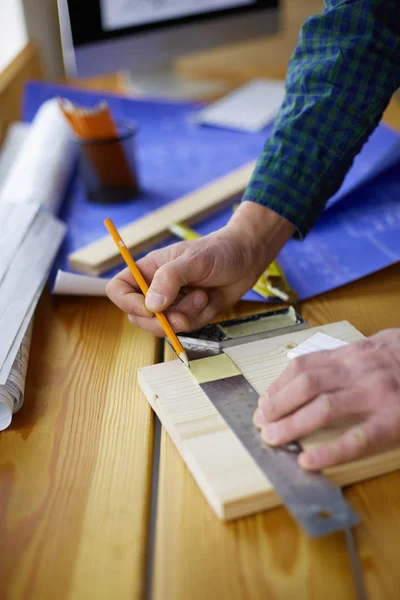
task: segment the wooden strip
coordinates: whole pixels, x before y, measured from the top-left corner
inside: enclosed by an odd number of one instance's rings
[[[45,296],[37,312],[28,373],[26,398],[22,410],[14,417],[12,427],[0,435],[0,467],[1,505],[0,534],[4,550],[0,564],[0,598],[65,599],[83,598],[137,600],[144,598],[153,443],[153,415],[137,384],[137,367],[155,363],[160,343],[152,336],[132,327],[121,312],[104,299],[51,299]]]
[[[220,518],[227,520],[250,514],[279,505],[280,500],[273,488],[234,435],[188,371],[179,361],[142,369],[139,374],[139,384],[177,447],[209,503]],[[318,331],[347,342],[355,341],[362,338],[361,334],[346,321],[313,329],[288,334],[226,349],[226,353],[257,391],[261,394],[289,364],[288,351]],[[336,485],[343,485],[395,470],[400,467],[400,449],[396,449],[325,471]],[[319,439],[337,437],[345,429],[341,426],[319,434]],[[306,447],[315,442],[315,435],[300,441]]]
[[[173,224],[179,221],[192,223],[234,201],[242,194],[252,174],[255,164],[252,162],[184,196],[120,229],[121,234],[129,250],[134,254],[149,248],[154,244],[167,238],[169,234],[168,228]],[[74,270],[89,274],[98,275],[121,263],[121,256],[109,236],[105,236],[99,240],[69,255],[69,264]]]

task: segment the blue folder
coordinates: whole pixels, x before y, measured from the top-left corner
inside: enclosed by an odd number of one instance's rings
[[[68,225],[68,233],[54,267],[68,270],[67,254],[107,234],[102,223],[104,218],[111,217],[119,227],[142,216],[216,178],[257,158],[272,130],[272,125],[254,135],[193,124],[192,117],[203,105],[185,102],[161,102],[157,100],[140,100],[114,95],[90,92],[39,82],[31,82],[25,89],[23,112],[25,120],[31,122],[41,104],[52,97],[63,97],[84,106],[93,106],[101,100],[107,100],[116,121],[135,121],[138,126],[136,153],[141,192],[139,197],[120,205],[97,205],[87,200],[82,183],[76,170],[72,178],[59,215]],[[400,136],[385,125],[380,125],[356,159],[340,190],[330,201],[325,212],[304,242],[291,240],[278,257],[290,284],[299,294],[301,300],[340,286],[387,266],[400,259],[400,215],[399,211],[400,171]],[[224,226],[231,214],[231,209],[227,209],[195,226],[202,235]],[[251,300],[263,300],[251,290],[243,298]],[[103,275],[111,276],[115,270]]]

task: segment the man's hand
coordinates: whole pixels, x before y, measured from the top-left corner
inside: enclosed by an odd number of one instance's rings
[[[383,331],[365,340],[333,350],[312,353],[295,358],[284,372],[259,399],[259,407],[254,416],[254,424],[261,429],[262,438],[271,445],[279,445],[299,439],[338,420],[361,417],[362,424],[349,428],[338,440],[318,446],[300,454],[299,465],[308,470],[320,470],[333,465],[355,459],[373,451],[382,450],[400,442],[400,328]]]
[[[250,289],[293,232],[295,228],[286,220],[267,208],[251,202],[243,202],[226,227],[206,237],[188,242],[182,242],[152,252],[137,263],[150,288],[145,300],[128,269],[121,272],[107,285],[107,292],[111,300],[128,315],[131,322],[161,337],[164,333],[153,312],[165,311],[175,331],[187,331],[199,328],[211,322],[218,312],[234,305],[246,291]],[[182,288],[187,292],[183,295]]]

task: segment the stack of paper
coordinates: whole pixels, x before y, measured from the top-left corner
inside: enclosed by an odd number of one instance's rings
[[[20,126],[12,128],[0,158],[0,238],[0,431],[11,423],[12,414],[22,406],[32,327],[32,317],[52,264],[63,239],[66,229],[65,225],[51,213],[58,210],[64,194],[66,185],[71,173],[76,152],[73,140],[56,101],[52,100],[43,105],[28,132],[22,131]]]

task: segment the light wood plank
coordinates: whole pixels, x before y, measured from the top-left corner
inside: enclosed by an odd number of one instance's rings
[[[139,383],[147,398],[174,442],[206,498],[219,518],[227,520],[251,514],[280,504],[280,500],[273,488],[224,421],[190,373],[180,360],[140,369]],[[288,334],[226,349],[226,353],[255,389],[260,394],[276,379],[289,363],[287,356],[289,350],[319,331],[348,342],[362,340],[362,335],[348,323],[343,322],[313,329]],[[395,470],[400,467],[400,448],[331,469],[325,472],[335,484],[342,485]],[[319,435],[319,439],[330,439],[341,434],[345,428],[337,427]],[[300,441],[306,447],[315,443],[315,435]]]
[[[167,238],[170,234],[168,227],[181,220],[189,224],[218,210],[237,199],[245,188],[251,176],[255,163],[251,162],[225,176],[219,178],[208,184],[121,228],[120,231],[126,245],[133,254],[142,251]],[[78,271],[90,274],[97,275],[121,263],[121,257],[119,252],[110,236],[105,236],[99,240],[69,255],[69,261],[72,268]]]
[[[151,364],[157,360],[159,343],[154,337],[132,327],[124,315],[106,299],[51,299],[46,295],[37,311],[24,407],[15,417],[11,428],[0,435],[1,537],[3,550],[0,565],[0,598],[43,600],[107,599],[112,597],[129,600],[142,598],[144,593],[153,442],[153,416],[137,385],[136,375],[138,366]]]

